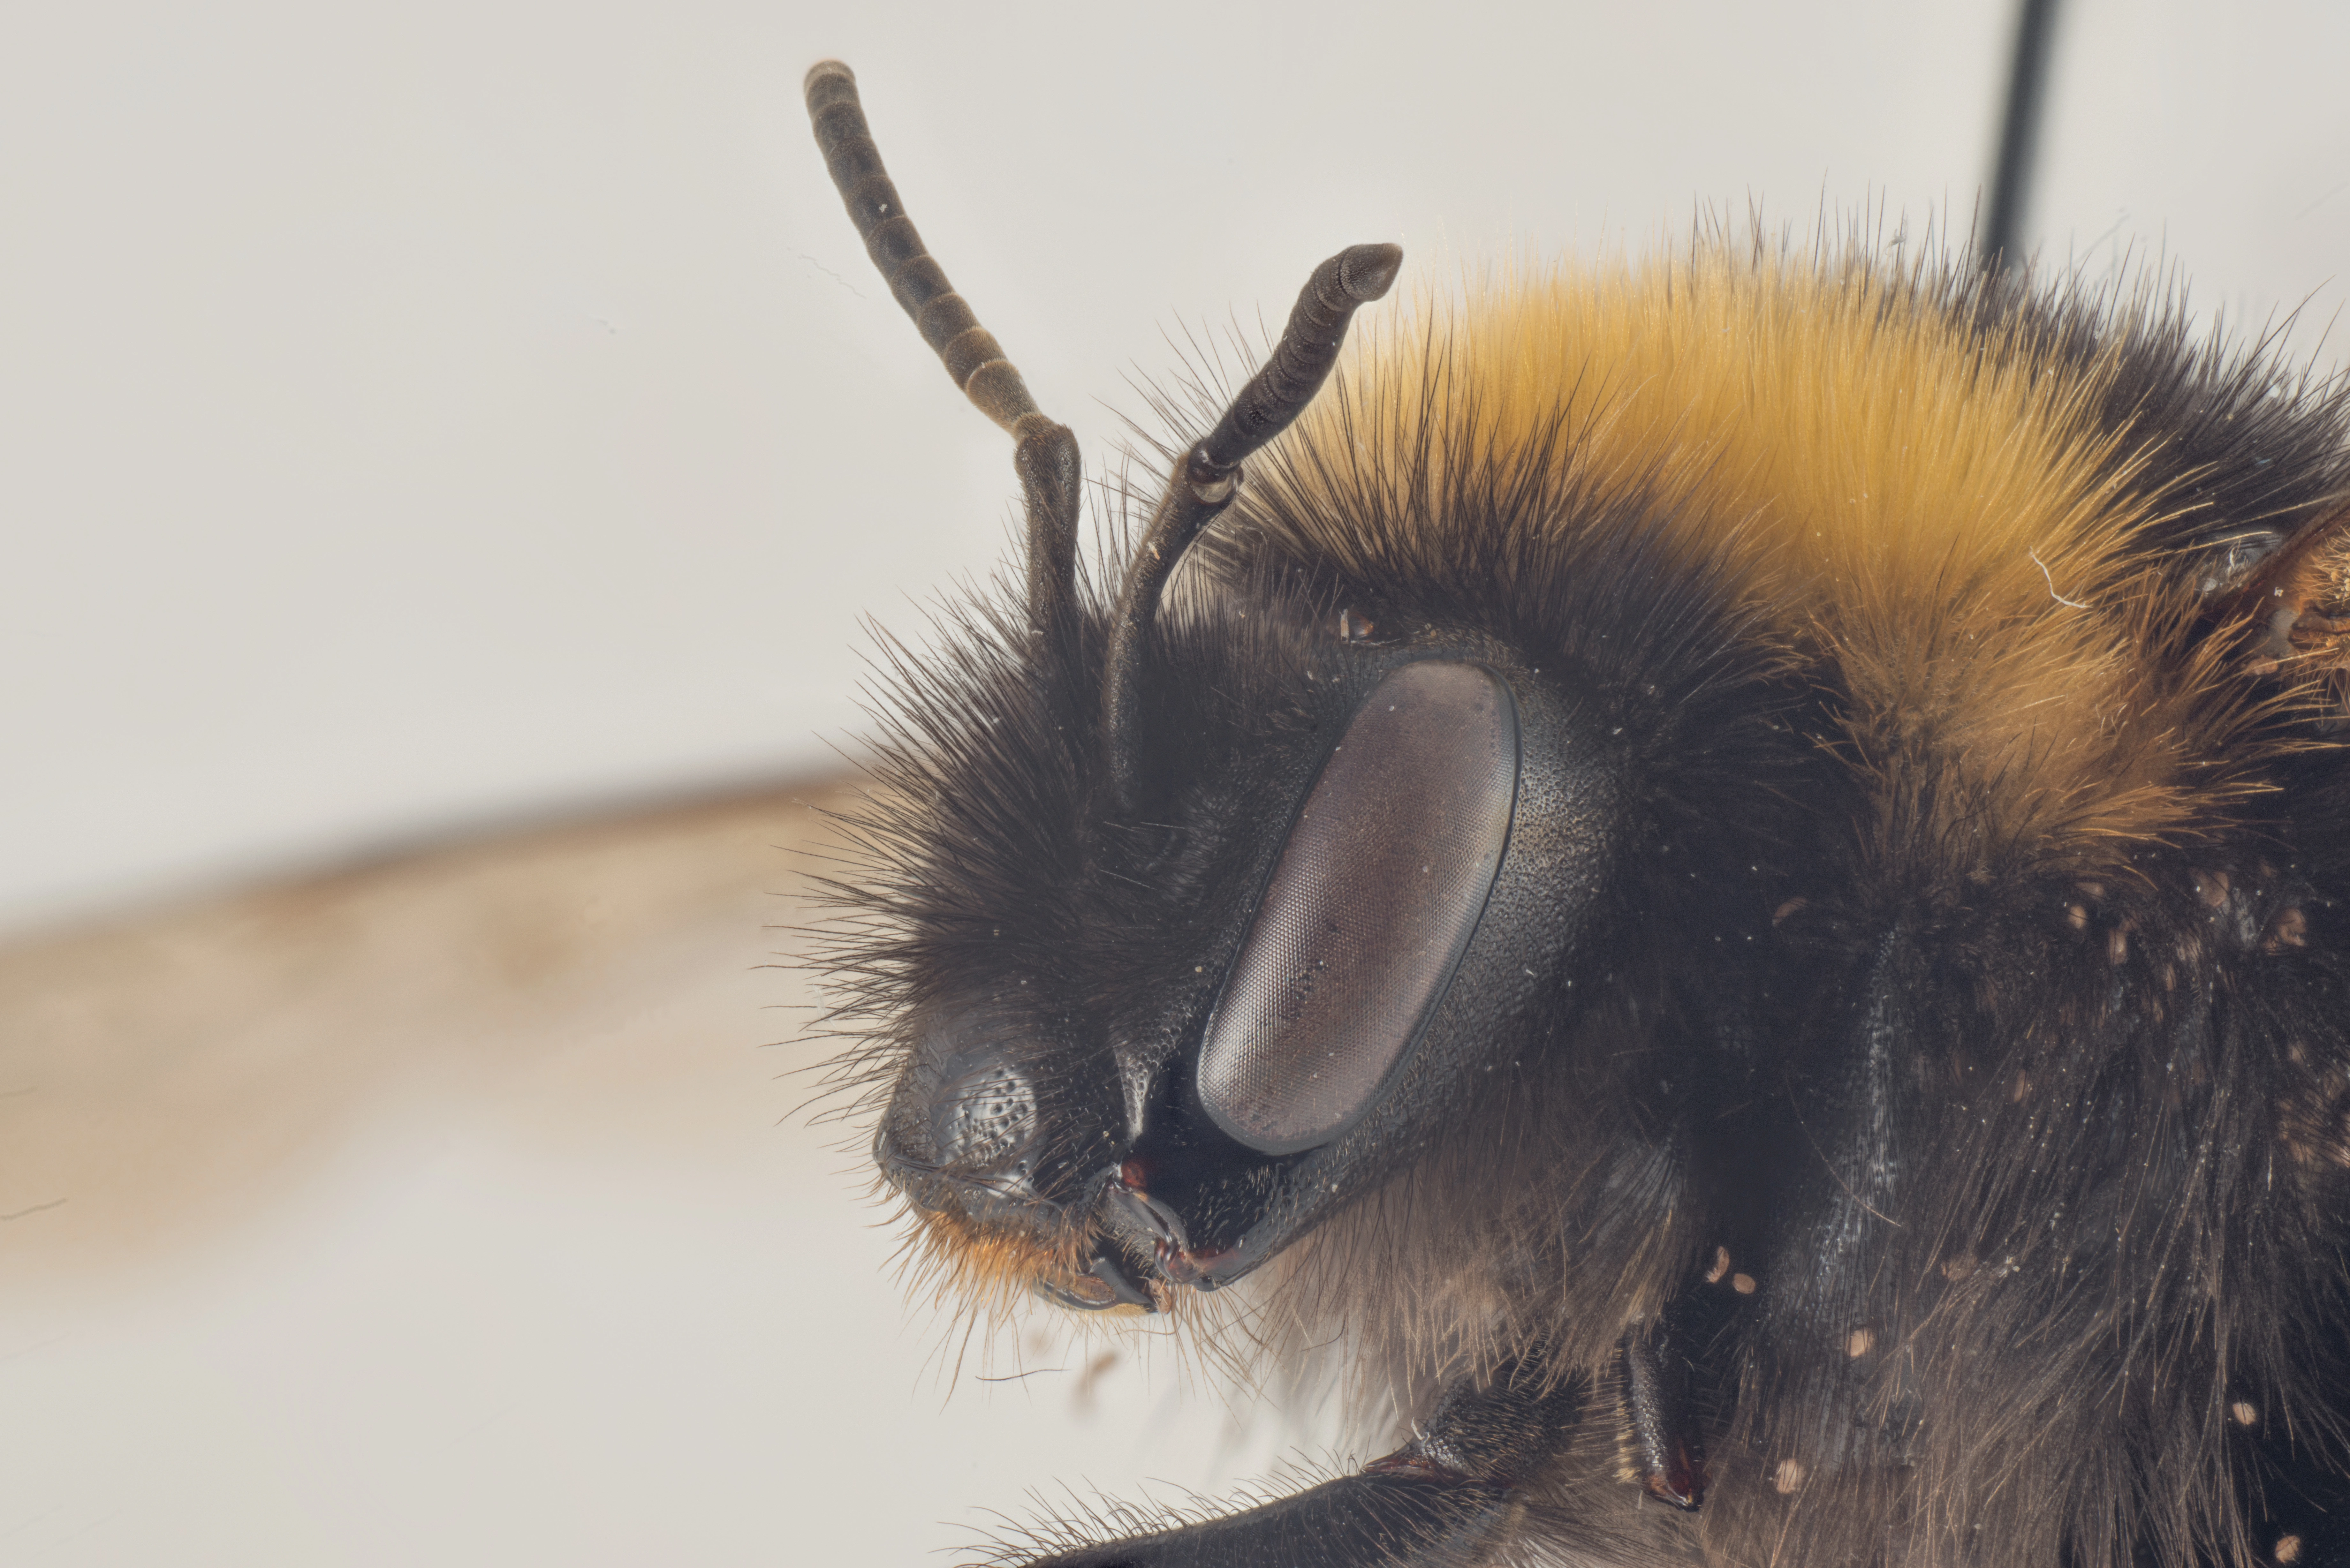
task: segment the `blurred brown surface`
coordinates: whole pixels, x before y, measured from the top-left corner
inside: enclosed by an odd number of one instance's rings
[[[0,1271],[72,1270],[165,1257],[267,1210],[273,1196],[299,1186],[365,1116],[423,1099],[506,1118],[524,1140],[644,1144],[687,1137],[717,1099],[772,1123],[808,1098],[814,1047],[788,1048],[806,1016],[806,980],[787,966],[811,846],[827,833],[817,807],[847,799],[841,784],[823,784],[436,849],[286,885],[265,887],[0,949]]]
[[[1118,1334],[1049,1309],[977,1331],[896,1279],[897,1231],[876,1202],[860,1129],[802,1116],[829,1044],[803,1037],[813,985],[790,958],[837,784],[443,847],[0,949],[0,1563],[287,1564],[910,1562],[991,1529],[991,1508],[1055,1505],[1038,1486],[1222,1486],[1319,1453],[1311,1409],[1251,1422],[1253,1402],[1211,1383],[1154,1322]]]

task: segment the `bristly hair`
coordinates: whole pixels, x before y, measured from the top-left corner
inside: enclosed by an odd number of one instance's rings
[[[1358,335],[1319,402],[1253,464],[1239,500],[1198,545],[1157,631],[1145,763],[1162,794],[1149,815],[1120,812],[1102,769],[1100,699],[1112,595],[1087,578],[1074,617],[1041,639],[1008,597],[959,609],[936,657],[892,649],[873,796],[853,817],[828,948],[837,1027],[862,1034],[841,1072],[877,1114],[936,1008],[981,995],[1014,1026],[1045,1007],[1106,1018],[1156,985],[1222,893],[1218,823],[1256,807],[1272,756],[1299,743],[1322,626],[1341,608],[1370,627],[1438,625],[1571,683],[1616,745],[1636,825],[1610,900],[1679,942],[1613,949],[1596,995],[1546,999],[1541,1047],[1496,1066],[1464,1137],[1443,1141],[1276,1260],[1223,1321],[1235,1348],[1279,1359],[1337,1336],[1391,1408],[1421,1413],[1438,1387],[1541,1345],[1556,1376],[1604,1377],[1627,1327],[1664,1321],[1699,1347],[1700,1403],[1726,1456],[1700,1539],[1745,1560],[1956,1562],[1981,1554],[2116,1568],[2143,1548],[2174,1561],[2251,1555],[2253,1503],[2211,1454],[2251,1427],[2275,1487],[2350,1451],[2342,1336],[2350,1251],[2350,982],[2332,899],[2350,872],[2350,784],[2328,736],[2350,682],[2350,395],[2291,369],[2272,342],[2199,341],[2179,296],[2149,284],[2054,286],[1831,241],[1801,249],[1707,232],[1679,256],[1509,269]],[[989,1299],[1083,1257],[1089,1231],[1011,1222],[943,1200],[920,1218],[924,1263]],[[1529,1496],[1560,1542],[1663,1528],[1589,1512],[1606,1445],[1582,1443]],[[1751,964],[1759,940],[1784,954],[1785,981],[1731,1003],[1686,955]],[[1041,1094],[1096,1095],[1097,1064],[1038,1046]],[[1767,1189],[1817,1221],[1794,1237],[1752,1209]]]
[[[2182,303],[2146,288],[2034,294],[2003,279],[1831,248],[1806,254],[1713,244],[1642,269],[1562,267],[1481,285],[1445,329],[1373,327],[1225,537],[1343,579],[1345,594],[1401,597],[1502,578],[1538,551],[1483,534],[1492,519],[1604,532],[1607,507],[1458,504],[1535,452],[1555,483],[1647,492],[1634,508],[1669,545],[1727,558],[1740,611],[1794,654],[1823,698],[1820,743],[1836,756],[1857,830],[1841,856],[1877,909],[1788,909],[1775,918],[1831,965],[1866,959],[1839,947],[1897,916],[1943,945],[1941,972],[1906,954],[1879,986],[1961,1093],[1900,1139],[1915,1203],[1896,1242],[1794,1313],[1804,1329],[1867,1335],[1869,1366],[1748,1366],[1734,1400],[1741,1445],[1759,1453],[1835,1454],[1850,1442],[1816,1428],[1836,1409],[1952,1411],[1884,1465],[1843,1467],[1794,1511],[1752,1521],[1797,1561],[1907,1535],[1931,1555],[1961,1555],[1986,1531],[2107,1563],[2144,1532],[2177,1554],[2241,1549],[2235,1499],[2210,1458],[2232,1409],[2256,1407],[2303,1453],[2341,1453],[2341,1409],[2315,1391],[2341,1376],[2342,1166],[2294,1129],[2340,1125],[2348,1097],[2253,1044],[2334,1027],[2341,981],[2329,966],[2268,991],[2304,1022],[2195,1014],[2238,986],[2246,951],[2295,949],[2306,890],[2293,857],[2340,863],[2341,812],[2294,808],[2334,762],[2306,764],[2308,704],[2263,683],[2221,607],[2248,525],[2286,540],[2328,528],[2350,488],[2350,403],[2287,367],[2265,340],[2246,353],[2189,338]],[[1540,1340],[1603,1364],[1622,1324],[1650,1315],[1709,1238],[1676,1231],[1683,1148],[1591,1137],[1592,1107],[1530,1074],[1496,1097],[1476,1147],[1441,1150],[1295,1251],[1283,1278],[1305,1341],[1345,1320],[1376,1347],[1376,1374],[1426,1381]],[[2038,1212],[2104,1236],[2103,1261],[1975,1256],[2000,1220]],[[2280,1135],[2303,1174],[2331,1160],[2290,1214],[2270,1209]],[[1600,1013],[1586,1029],[1673,1055],[1657,1020]],[[1755,1492],[1718,1501],[1706,1534],[1736,1541]],[[2200,917],[2224,905],[2243,934],[2233,954],[2212,951]],[[1952,1012],[1991,1022],[1992,1060],[1970,1059]],[[2263,1285],[2241,1303],[2203,1293],[2221,1269]],[[2137,1391],[2118,1421],[2084,1416],[2101,1396]],[[2302,601],[2342,603],[2339,576]]]
[[[2183,831],[2227,786],[2199,765],[2238,759],[2245,705],[2196,652],[2207,602],[2173,590],[2254,519],[2286,535],[2350,497],[2344,400],[2292,374],[2264,343],[2247,355],[2189,339],[2182,304],[2143,286],[2033,294],[2012,278],[1946,265],[1929,244],[1902,262],[1825,240],[1808,252],[1714,236],[1659,262],[1521,267],[1473,286],[1442,328],[1386,317],[1360,327],[1337,384],[1282,445],[1275,486],[1256,485],[1228,528],[1269,528],[1285,552],[1367,581],[1415,576],[1444,558],[1465,514],[1423,509],[1411,528],[1358,529],[1357,508],[1387,503],[1408,471],[1547,446],[1557,483],[1663,496],[1653,524],[1679,548],[1730,552],[1743,590],[1849,694],[1844,735],[1863,770],[1903,772],[1887,748],[1926,743],[1945,783],[1937,815],[1919,822],[1885,795],[1886,829],[1946,844],[1956,814],[1986,814],[1992,845],[2033,857]],[[1556,510],[1553,528],[1583,527],[1586,515]]]

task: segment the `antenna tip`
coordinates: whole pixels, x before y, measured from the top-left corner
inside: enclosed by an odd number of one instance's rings
[[[836,59],[824,59],[813,65],[805,75],[803,84],[804,96],[814,105],[820,88],[836,80],[839,81],[854,92],[856,79],[854,74],[845,63]]]
[[[1339,275],[1342,287],[1357,303],[1366,303],[1381,298],[1388,293],[1399,271],[1403,259],[1403,249],[1391,244],[1352,245],[1339,254]]]

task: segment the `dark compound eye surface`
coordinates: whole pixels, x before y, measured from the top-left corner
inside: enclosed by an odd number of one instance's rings
[[[1513,813],[1520,746],[1515,708],[1500,679],[1479,665],[1430,659],[1390,671],[1357,711],[1308,794],[1206,1031],[1196,1069],[1201,1103],[1222,1131],[1261,1153],[1292,1153],[1327,1142],[1365,1112],[1432,1013],[1472,935],[1500,867]]]

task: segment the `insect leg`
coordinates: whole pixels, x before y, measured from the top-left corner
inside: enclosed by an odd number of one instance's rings
[[[1619,1409],[1622,1479],[1640,1484],[1649,1494],[1679,1509],[1694,1511],[1703,1498],[1702,1463],[1687,1406],[1684,1370],[1660,1324],[1628,1329],[1623,1340]]]
[[[1568,1428],[1584,1406],[1586,1385],[1580,1380],[1548,1383],[1538,1362],[1514,1362],[1484,1383],[1464,1382],[1449,1390],[1413,1441],[1350,1475],[1260,1507],[1200,1523],[1054,1555],[1033,1568],[1466,1568],[1507,1543],[1521,1512],[1522,1486],[1564,1447]]]

